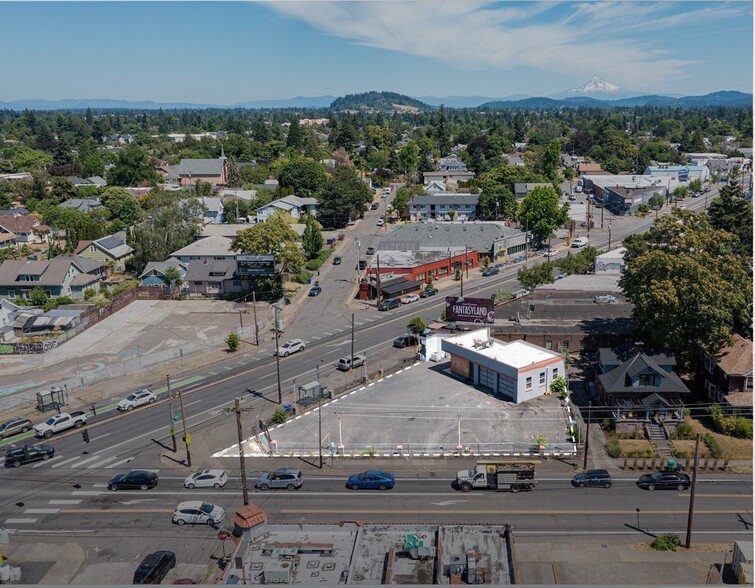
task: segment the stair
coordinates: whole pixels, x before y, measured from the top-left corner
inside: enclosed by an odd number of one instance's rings
[[[663,427],[654,423],[649,423],[645,425],[648,438],[651,444],[655,449],[659,456],[664,458],[672,456],[672,451],[668,443]]]

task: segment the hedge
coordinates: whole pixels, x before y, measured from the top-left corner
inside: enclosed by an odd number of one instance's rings
[[[322,248],[318,253],[316,257],[305,264],[305,268],[311,271],[315,271],[319,269],[331,255],[333,250],[330,248]]]

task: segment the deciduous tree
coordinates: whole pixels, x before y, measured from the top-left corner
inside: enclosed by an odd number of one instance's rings
[[[298,237],[297,233],[289,226],[293,220],[290,215],[282,211],[276,211],[264,222],[256,224],[249,228],[239,231],[231,245],[231,249],[246,254],[269,255],[275,255],[277,263],[282,264],[284,270],[291,273],[298,273],[304,265],[306,260],[297,243]]]
[[[569,204],[565,202],[559,206],[559,195],[553,187],[540,186],[531,191],[520,203],[518,214],[520,228],[527,228],[537,239],[540,244],[550,237],[558,227],[567,223],[568,219]]]

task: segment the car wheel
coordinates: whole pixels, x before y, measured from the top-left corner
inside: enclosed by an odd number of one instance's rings
[[[216,489],[222,488],[220,487],[222,486],[218,483],[216,483],[212,486]]]
[[[653,491],[655,489],[655,485],[651,484],[647,486],[647,488],[649,491]]]
[[[128,405],[130,406],[127,406],[126,410],[128,411],[132,411],[134,407],[133,405]]]
[[[261,484],[259,487],[259,489],[263,491],[267,491],[269,489],[269,485],[267,484]]]
[[[52,437],[52,431],[48,430],[44,432],[44,438],[48,439]]]
[[[43,454],[42,456],[42,460],[45,461],[51,458],[49,454]]]
[[[286,350],[286,352],[284,352],[282,356],[285,358],[286,356],[287,358],[289,354]]]
[[[460,490],[463,492],[468,492],[472,489],[471,485],[467,484],[463,484],[460,486]]]
[[[193,489],[195,488],[195,484],[191,483],[187,485],[188,490],[189,489]]]
[[[287,486],[287,490],[292,491],[296,489],[295,485],[293,484],[288,484]]]
[[[117,486],[109,484],[107,487],[108,490],[111,491],[115,491],[117,490]]]
[[[27,426],[25,426],[23,427],[21,432],[24,433],[25,433],[31,429]]]
[[[216,525],[216,521],[212,519],[208,519],[207,524],[210,526],[214,526]]]
[[[19,461],[14,461],[12,464],[14,468],[17,468],[21,466],[21,462]]]
[[[515,486],[511,487],[511,492],[514,493],[518,493],[519,491],[519,487]]]
[[[611,483],[609,482],[608,482],[604,484],[604,488],[609,488],[611,487]]]
[[[148,402],[148,404],[151,404],[155,402],[156,400],[155,398],[151,398]]]
[[[382,483],[379,487],[379,490],[382,491],[386,490],[386,486],[383,484]]]
[[[350,488],[352,490],[358,490],[359,488],[357,484],[352,484]]]
[[[182,519],[177,519],[175,522],[179,525],[184,525],[186,521]]]
[[[144,484],[143,483],[140,487],[141,490],[144,491],[145,491],[149,489],[148,485]]]
[[[585,487],[585,483],[581,482],[577,485],[581,488],[584,488]]]
[[[680,483],[677,487],[679,491],[683,491],[685,489],[685,485]]]

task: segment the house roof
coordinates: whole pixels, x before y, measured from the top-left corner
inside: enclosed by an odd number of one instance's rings
[[[183,270],[184,274],[188,265],[172,257],[164,261],[154,261],[148,262],[144,269],[139,276],[140,279],[150,275],[158,275],[162,276],[168,268],[177,267],[179,271]]]
[[[476,177],[473,172],[463,171],[443,170],[445,171],[437,171],[423,172],[423,179],[432,178],[455,177],[469,179]]]
[[[16,237],[15,233],[9,232],[0,232],[0,243],[5,243],[11,241],[13,241]]]
[[[93,209],[102,206],[100,197],[89,197],[87,198],[76,198],[70,199],[58,205],[63,208],[70,208],[82,212],[88,212]]]
[[[91,243],[96,246],[115,259],[119,259],[132,253],[135,250],[126,243],[126,235],[125,231],[120,231],[120,232],[98,239]],[[77,252],[83,250],[81,247],[77,247]]]
[[[577,167],[579,173],[593,173],[603,171],[601,165],[597,163],[580,163]]]
[[[384,295],[388,295],[389,297],[402,292],[412,290],[419,289],[421,285],[421,282],[413,280],[407,280],[404,278],[399,278],[399,279],[385,283],[385,284],[381,282],[381,290]]]
[[[101,277],[83,273],[83,272],[74,259],[56,259],[50,260],[31,261],[15,260],[5,261],[0,266],[0,285],[11,287],[24,287],[33,288],[39,286],[58,286],[62,285],[69,269],[73,263],[79,270],[79,274],[72,279],[72,285],[84,285],[98,281]],[[35,281],[18,281],[18,277],[22,275],[30,275],[40,277]]]
[[[607,394],[623,395],[628,394],[638,394],[645,393],[649,395],[668,393],[681,394],[689,394],[689,390],[675,373],[666,371],[644,353],[638,353],[609,372],[601,374],[597,377]],[[660,386],[631,386],[631,379],[640,374],[653,371],[660,379]],[[644,398],[642,402],[646,400],[652,405],[653,399]]]
[[[542,183],[514,183],[514,190],[516,194],[524,193],[528,193],[538,187],[552,187],[552,184],[546,182]]]
[[[105,264],[101,261],[89,258],[73,254],[75,255],[58,255],[53,259],[59,259],[68,260],[74,262],[80,270],[85,273],[90,274],[100,269],[104,268]]]
[[[250,201],[255,198],[256,198],[257,192],[256,190],[228,189],[226,189],[221,192],[221,197],[224,201],[227,200],[240,199],[238,200]]]
[[[34,231],[44,231],[49,230],[49,227],[41,222],[39,218],[29,215],[22,216],[0,216],[0,229],[3,229],[7,232],[18,233],[28,233]]]
[[[627,344],[612,348],[600,348],[599,353],[600,365],[617,365],[632,359],[639,351],[637,345],[633,344]],[[676,362],[674,354],[669,352],[662,352],[646,349],[642,353],[657,364],[664,366],[675,366]]]
[[[237,268],[237,263],[234,261],[226,260],[222,261],[216,260],[201,260],[197,259],[189,262],[185,277],[185,281],[220,281],[228,279],[232,279]]]
[[[99,176],[93,176],[86,179],[92,184],[102,187],[107,186],[107,181],[103,178]]]
[[[717,365],[725,372],[729,375],[746,375],[752,373],[753,369],[753,342],[735,333],[732,337],[733,339],[733,345],[725,347],[721,350],[716,358]]]
[[[477,205],[479,198],[479,194],[427,194],[429,195],[415,196],[409,202],[410,207],[416,206],[461,204],[466,205]]]
[[[198,175],[221,176],[223,172],[223,168],[224,160],[220,159],[182,159],[179,165],[173,171],[180,176]]]
[[[13,208],[0,210],[0,216],[10,216],[23,215],[27,215],[31,212],[24,207],[19,207],[17,208]]]
[[[199,239],[188,245],[172,253],[171,256],[179,258],[182,257],[222,256],[235,256],[236,252],[230,249],[231,244],[233,240],[230,238],[222,236],[211,236],[205,238]]]
[[[746,408],[753,408],[753,392],[735,392],[729,394],[724,397],[727,402],[732,406]]]

